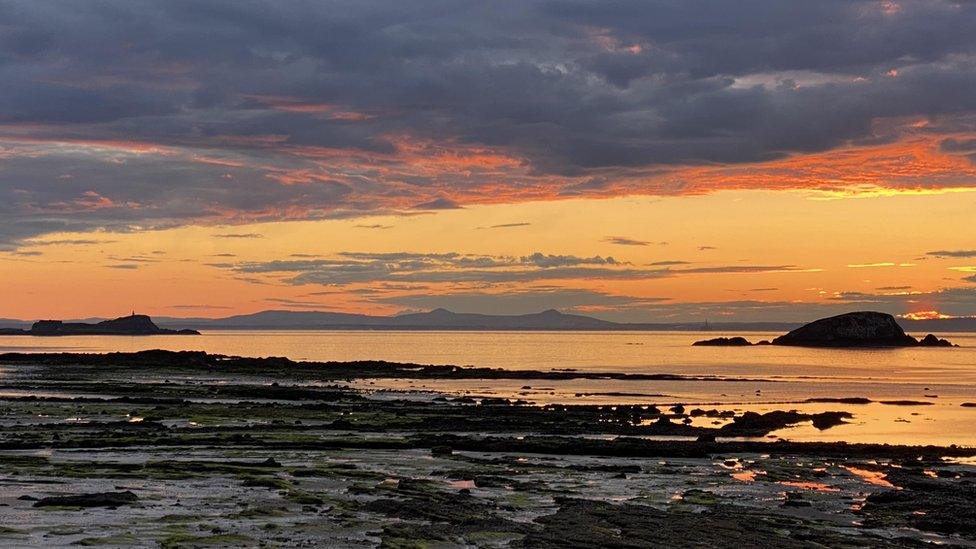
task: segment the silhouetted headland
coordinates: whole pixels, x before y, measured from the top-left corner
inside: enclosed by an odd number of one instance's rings
[[[869,312],[853,312],[817,320],[793,330],[768,342],[764,341],[756,344],[767,344],[789,346],[841,348],[863,347],[911,347],[915,346],[934,347],[951,347],[955,345],[930,333],[920,341],[907,334],[892,315],[885,313]],[[722,337],[694,342],[694,346],[745,346],[752,344],[743,337],[726,338]]]
[[[178,330],[159,328],[148,315],[134,315],[93,323],[85,323],[65,322],[58,320],[42,320],[34,323],[29,330],[7,329],[0,330],[0,335],[62,336],[83,335],[199,335],[198,331],[190,329],[182,329]]]

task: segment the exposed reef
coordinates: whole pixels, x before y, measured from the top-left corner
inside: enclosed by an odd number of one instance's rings
[[[462,367],[451,365],[429,365],[380,361],[317,362],[313,361],[293,361],[284,357],[271,357],[255,358],[231,356],[195,351],[149,350],[129,353],[0,353],[0,364],[33,364],[75,366],[97,366],[106,368],[141,369],[164,371],[172,368],[211,371],[218,370],[225,373],[266,375],[270,372],[282,371],[291,375],[323,379],[384,378],[419,379],[487,379],[566,380],[581,379],[646,381],[691,380],[695,381],[774,382],[766,379],[704,375],[688,375],[665,373],[648,373],[517,370],[481,367]]]
[[[334,383],[359,376],[420,376],[495,375],[496,370],[382,363],[304,363],[276,357],[259,359],[158,351],[144,353],[0,355],[4,375],[0,382],[0,546],[319,547],[754,547],[875,547],[974,546],[974,448],[783,441],[792,425],[831,430],[854,416],[834,407],[871,402],[859,397],[829,399],[829,408],[758,412],[710,409],[706,404],[528,404],[503,398],[442,395],[425,399],[376,395]],[[576,377],[584,372],[555,372]]]
[[[753,345],[746,338],[736,336],[738,337],[722,337],[698,341],[693,344],[695,346],[748,346]]]

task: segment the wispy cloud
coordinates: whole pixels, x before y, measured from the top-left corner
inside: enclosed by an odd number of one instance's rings
[[[460,204],[454,200],[444,197],[440,197],[435,199],[417,204],[413,206],[413,209],[418,210],[450,210],[463,208]]]
[[[528,222],[514,222],[512,223],[508,223],[492,225],[484,227],[477,227],[477,229],[496,229],[511,228],[531,226],[532,224]]]
[[[634,239],[626,237],[618,236],[608,236],[603,239],[604,242],[606,242],[617,245],[634,246],[646,246],[650,245],[650,242],[641,240]]]
[[[976,258],[976,250],[939,250],[937,251],[930,251],[925,254],[929,256],[957,258]]]
[[[260,234],[256,233],[221,233],[211,235],[216,238],[233,239],[255,239],[264,238],[264,236]]]

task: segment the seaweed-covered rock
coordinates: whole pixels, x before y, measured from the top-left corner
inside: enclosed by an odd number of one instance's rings
[[[136,495],[130,491],[123,491],[121,492],[110,492],[83,494],[78,495],[45,497],[40,499],[34,503],[34,507],[62,506],[65,507],[113,507],[135,503],[139,499]]]

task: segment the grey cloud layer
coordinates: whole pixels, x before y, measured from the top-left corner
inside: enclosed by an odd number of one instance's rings
[[[441,181],[437,191],[425,173],[382,174],[376,166],[330,170],[293,156],[281,157],[279,148],[322,148],[354,154],[391,154],[397,152],[396,136],[501,150],[522,161],[529,174],[594,177],[563,192],[606,181],[606,170],[644,169],[681,164],[754,162],[861,141],[893,139],[873,132],[872,122],[879,117],[926,116],[934,119],[976,112],[976,2],[904,0],[895,5],[872,1],[585,1],[363,0],[330,2],[104,0],[100,2],[14,1],[0,1],[0,130],[6,137],[0,140],[0,244],[54,230],[156,226],[243,212],[244,217],[314,216],[337,210],[372,211],[396,195],[418,210],[453,209],[461,205],[449,190],[494,180],[462,177]],[[42,141],[142,141],[180,148],[178,154],[118,155],[34,144],[25,151],[3,146],[13,135]],[[310,185],[281,185],[267,178],[279,170],[306,170]],[[198,162],[186,150],[218,155],[223,163]],[[967,141],[945,141],[945,151],[968,153]]]
[[[596,256],[588,257],[535,253],[521,257],[465,254],[455,252],[441,253],[412,253],[408,252],[374,253],[344,252],[329,258],[278,260],[261,262],[219,263],[210,264],[215,267],[248,274],[267,274],[281,277],[285,283],[296,285],[311,284],[334,285],[387,282],[442,283],[496,283],[575,279],[634,280],[686,275],[737,274],[804,271],[793,265],[743,265],[692,267],[676,269],[670,267],[684,262],[666,262],[669,266],[652,268],[638,267],[618,261],[611,256]]]

